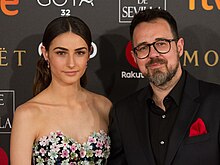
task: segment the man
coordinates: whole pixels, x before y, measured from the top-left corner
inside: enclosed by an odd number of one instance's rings
[[[132,54],[140,70],[145,77],[149,79],[149,85],[114,105],[110,115],[110,125],[109,132],[111,139],[111,153],[108,161],[108,165],[220,165],[220,86],[198,80],[182,69],[179,58],[183,55],[184,46],[184,42],[183,38],[179,38],[176,22],[172,16],[167,11],[160,9],[147,9],[135,15],[130,26],[130,30],[133,46]]]

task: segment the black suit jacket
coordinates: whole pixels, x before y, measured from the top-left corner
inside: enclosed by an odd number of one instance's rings
[[[186,80],[179,112],[169,140],[168,149],[164,165],[220,165],[220,86],[202,81],[196,79],[187,73],[186,74]],[[109,132],[111,140],[111,152],[108,161],[108,165],[156,165],[151,147],[149,133],[148,112],[149,110],[145,99],[149,88],[147,87],[142,89],[130,96],[115,104],[110,114],[110,123]],[[204,122],[207,130],[207,134],[191,137],[189,137],[190,126],[200,117]]]

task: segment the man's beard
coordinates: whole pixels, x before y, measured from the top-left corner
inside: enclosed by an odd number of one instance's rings
[[[163,86],[165,85],[175,76],[179,66],[179,61],[177,61],[176,66],[174,68],[170,69],[168,68],[167,63],[168,63],[167,60],[163,59],[156,58],[152,59],[146,64],[147,74],[145,74],[145,77],[149,79],[150,82],[154,84],[154,85],[160,87],[158,86]],[[157,68],[153,70],[151,70],[147,67],[154,63],[164,64],[165,66],[165,70],[160,68]]]

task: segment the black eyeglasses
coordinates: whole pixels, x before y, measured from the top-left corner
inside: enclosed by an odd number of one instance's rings
[[[177,39],[163,39],[156,41],[150,44],[144,43],[146,42],[142,43],[134,48],[133,49],[134,52],[137,58],[142,59],[144,59],[149,56],[150,51],[150,47],[153,45],[154,48],[158,53],[163,54],[164,54],[169,52],[171,48],[171,44],[169,44],[173,41],[177,41]]]

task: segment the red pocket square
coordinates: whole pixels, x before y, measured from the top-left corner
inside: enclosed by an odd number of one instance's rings
[[[206,126],[205,125],[202,119],[200,118],[199,118],[191,125],[190,130],[190,132],[189,137],[198,136],[198,135],[207,134]]]

